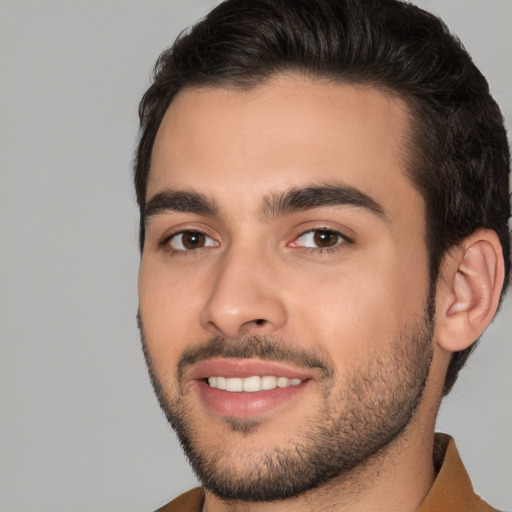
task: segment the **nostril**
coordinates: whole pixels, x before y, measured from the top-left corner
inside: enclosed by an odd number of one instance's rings
[[[255,324],[259,326],[260,326],[264,324],[265,324],[265,320],[263,319],[258,319],[254,321]]]

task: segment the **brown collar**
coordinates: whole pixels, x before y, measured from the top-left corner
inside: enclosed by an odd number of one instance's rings
[[[490,512],[495,510],[475,494],[469,477],[463,465],[453,439],[446,434],[436,434],[435,438],[434,461],[435,466],[440,468],[433,485],[417,512],[438,512],[442,511],[459,512]]]

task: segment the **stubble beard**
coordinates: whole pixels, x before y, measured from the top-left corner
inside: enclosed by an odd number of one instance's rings
[[[267,451],[255,453],[233,451],[225,440],[214,449],[201,448],[201,432],[193,429],[192,416],[182,389],[173,397],[165,390],[161,380],[154,370],[144,336],[142,318],[139,319],[143,348],[152,384],[161,407],[174,430],[194,471],[205,488],[223,500],[234,500],[258,502],[290,499],[344,475],[382,451],[403,433],[421,402],[432,359],[432,339],[434,320],[434,300],[432,293],[427,304],[424,319],[394,340],[393,351],[387,354],[375,354],[364,367],[358,368],[342,382],[335,377],[333,364],[326,358],[315,360],[311,363],[323,366],[324,381],[323,405],[312,420],[299,429],[291,446],[270,446]],[[228,344],[218,337],[210,340],[199,349],[198,358],[214,357],[250,357],[311,362],[311,354],[298,352],[289,345],[274,338],[253,336],[234,344]],[[259,421],[227,418],[226,423],[233,435],[249,437],[258,431]],[[178,372],[178,381],[184,365],[191,360],[188,354],[181,357]]]

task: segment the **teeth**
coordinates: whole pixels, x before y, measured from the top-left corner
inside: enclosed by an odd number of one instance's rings
[[[261,378],[261,389],[264,390],[269,390],[274,389],[277,385],[277,378],[273,376],[265,376]]]
[[[248,392],[256,392],[261,390],[261,378],[258,376],[252,376],[254,377],[250,377],[242,379],[242,385],[243,391]]]
[[[284,377],[279,377],[277,380],[277,387],[282,388],[287,387],[289,381],[290,380]]]
[[[224,390],[226,389],[226,380],[224,377],[218,376],[213,378],[217,379],[216,380],[216,386],[215,386],[217,389]]]
[[[241,392],[243,389],[243,380],[245,379],[235,378],[226,378],[226,388],[225,386],[226,391],[235,392]]]
[[[284,388],[301,384],[302,380],[297,378],[295,379],[289,379],[285,377],[267,376],[260,377],[258,376],[254,376],[243,378],[227,378],[220,376],[212,376],[208,378],[208,384],[214,388],[231,392],[257,392],[263,390],[269,390],[277,388],[275,387]]]

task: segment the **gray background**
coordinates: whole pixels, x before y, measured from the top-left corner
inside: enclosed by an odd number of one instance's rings
[[[0,416],[0,511],[150,511],[193,484],[194,479],[154,399],[143,362],[135,323],[138,260],[137,243],[137,214],[131,182],[131,162],[137,134],[137,104],[149,82],[150,70],[159,52],[173,41],[178,32],[218,3],[213,0],[190,1],[0,0],[0,165],[1,293]],[[509,297],[440,413],[439,429],[454,434],[477,490],[497,507],[512,509],[512,371],[512,302]],[[466,45],[487,77],[511,127],[512,123],[512,2],[508,0],[417,0],[423,7],[441,14]]]

